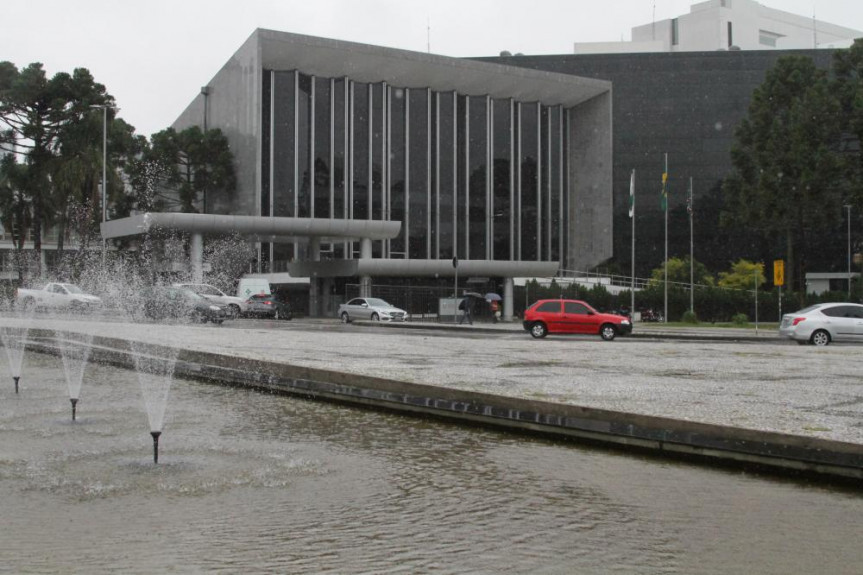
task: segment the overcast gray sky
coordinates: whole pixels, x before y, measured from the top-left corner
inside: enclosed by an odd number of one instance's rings
[[[257,27],[418,51],[427,51],[450,56],[493,56],[504,50],[529,54],[571,54],[574,42],[630,40],[630,28],[656,20],[675,17],[689,12],[690,0],[187,0],[3,0],[0,10],[0,60],[8,60],[21,68],[33,62],[43,62],[49,75],[84,66],[114,96],[121,110],[119,115],[145,136],[168,127]],[[859,0],[760,0],[766,6],[806,16],[816,15],[817,19],[863,31],[863,2]]]

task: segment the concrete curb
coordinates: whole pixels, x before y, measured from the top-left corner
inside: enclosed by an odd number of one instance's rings
[[[478,324],[468,325],[448,324],[432,322],[400,322],[396,323],[384,322],[374,322],[363,320],[353,320],[350,324],[362,327],[378,327],[390,329],[422,329],[436,331],[460,331],[474,333],[482,333],[490,336],[520,334],[528,335],[522,327],[520,322],[511,322],[503,324]],[[744,335],[734,332],[723,333],[723,329],[716,328],[716,333],[694,332],[688,332],[684,329],[679,330],[656,328],[650,328],[644,331],[636,331],[621,338],[678,340],[739,342],[746,341],[757,342],[774,341],[778,342],[783,341],[776,335]]]
[[[516,431],[526,431],[649,452],[666,456],[687,456],[714,463],[752,465],[783,473],[803,473],[816,477],[849,480],[863,480],[863,445],[845,442],[739,428],[571,405],[524,399],[397,381],[198,351],[180,350],[175,369],[177,375],[314,399],[319,399],[493,426]],[[127,340],[93,337],[90,360],[135,369],[134,352]],[[49,329],[30,333],[36,347],[50,353],[59,353],[52,343],[55,336]],[[147,353],[168,357],[169,348],[149,345]]]

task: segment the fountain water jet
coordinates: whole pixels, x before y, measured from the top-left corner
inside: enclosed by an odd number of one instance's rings
[[[154,464],[158,464],[158,448],[159,438],[161,434],[161,431],[151,431],[150,433],[153,439],[154,459]]]
[[[19,383],[21,375],[25,348],[29,328],[20,328],[16,330],[19,333],[13,333],[13,328],[2,327],[0,330],[0,338],[6,351],[10,372],[14,381],[15,393],[19,394]]]
[[[69,395],[72,406],[72,420],[76,420],[76,407],[79,397],[84,374],[91,350],[92,334],[56,333],[56,340],[60,348]]]
[[[150,427],[150,433],[153,439],[154,457],[154,463],[158,463],[158,443],[164,423],[164,418],[168,396],[172,382],[178,351],[174,348],[136,342],[131,343],[135,356],[136,368]]]

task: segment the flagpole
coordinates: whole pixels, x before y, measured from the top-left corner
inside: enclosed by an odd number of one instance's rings
[[[635,309],[635,297],[634,293],[635,289],[635,208],[634,198],[635,186],[635,169],[633,169],[631,173],[630,190],[630,209],[629,213],[631,221],[631,294],[630,317],[634,317]]]
[[[664,210],[664,229],[665,233],[664,252],[664,315],[663,320],[666,324],[668,321],[668,252],[668,207],[667,188],[668,166],[668,154],[664,153],[665,165],[663,175],[663,188]]]
[[[689,192],[687,208],[690,224],[690,310],[694,315],[694,235],[693,214],[694,210],[693,201],[693,196],[694,192],[693,187],[693,178],[690,176],[689,187]]]

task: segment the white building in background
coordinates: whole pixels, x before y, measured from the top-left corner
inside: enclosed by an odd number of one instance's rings
[[[863,37],[863,31],[851,29],[817,20],[813,17],[802,16],[767,7],[753,0],[706,0],[692,5],[688,14],[643,25],[632,28],[632,42],[606,42],[574,43],[574,54],[714,51],[731,49],[752,50],[832,48],[841,48],[850,46],[854,39]]]

